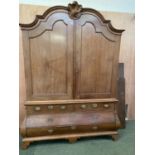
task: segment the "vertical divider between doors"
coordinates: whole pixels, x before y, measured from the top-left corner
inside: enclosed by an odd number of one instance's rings
[[[76,20],[73,20],[73,99],[77,98],[76,97]]]

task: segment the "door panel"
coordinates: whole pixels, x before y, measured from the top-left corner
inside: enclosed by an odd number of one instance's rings
[[[115,76],[113,73],[113,66],[118,64],[115,64],[115,54],[117,57],[117,52],[115,52],[118,47],[117,38],[117,37],[111,35],[111,32],[109,32],[101,24],[96,17],[88,15],[84,15],[77,21],[76,36],[76,45],[77,43],[76,50],[76,62],[77,66],[76,77],[77,75],[76,82],[76,97],[79,98],[88,98],[92,97],[93,98],[112,97],[114,92],[113,91],[114,87],[112,85],[113,76]]]
[[[30,98],[35,99],[68,99],[72,98],[72,82],[73,68],[72,70],[73,62],[73,22],[65,15],[61,13],[61,19],[57,19],[55,13],[52,19],[51,15],[46,24],[42,23],[38,26],[38,29],[32,29],[29,33],[29,47],[30,67],[31,72],[27,73],[31,78],[31,89],[32,93]]]
[[[33,95],[55,95],[59,94],[62,95],[67,93],[67,54],[66,45],[67,38],[66,25],[65,25],[61,22],[57,22],[54,26],[53,31],[47,31],[39,37],[32,39],[30,39],[31,61],[32,70],[33,90]]]
[[[23,39],[25,50],[24,56],[25,62],[25,69],[27,92],[27,99],[31,100],[42,99],[40,100],[57,99],[88,98],[101,98],[116,97],[116,91],[118,62],[120,38],[120,35],[116,34],[109,29],[106,23],[103,23],[98,17],[93,14],[82,14],[80,18],[76,20],[73,20],[69,18],[68,14],[64,12],[58,13],[55,12],[54,14],[49,14],[46,19],[42,20],[30,29],[27,31],[23,31]]]
[[[82,27],[82,39],[81,44],[82,42],[81,53],[81,68],[80,73],[81,71],[80,79],[81,93],[103,93],[110,94],[111,87],[111,83],[112,65],[113,51],[108,49],[111,48],[111,47],[108,41],[100,34],[95,33],[95,31],[93,25],[89,23],[86,24],[86,25]],[[103,52],[107,50],[109,50],[109,52]],[[105,62],[105,66],[104,64]]]

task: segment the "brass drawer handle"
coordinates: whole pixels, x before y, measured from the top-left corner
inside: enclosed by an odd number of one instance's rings
[[[93,108],[97,108],[98,106],[99,105],[95,103],[93,104],[92,105]]]
[[[71,130],[75,130],[76,128],[76,126],[71,126]]]
[[[97,130],[99,128],[97,126],[93,126],[92,128],[93,130]]]
[[[109,108],[111,106],[108,104],[104,104],[105,109],[106,108]]]
[[[48,107],[49,110],[52,110],[53,108],[52,104],[51,106],[50,104]]]
[[[66,107],[67,106],[63,105],[60,107],[62,110],[66,109]]]
[[[82,107],[80,108],[85,109],[86,107],[86,105],[84,104],[80,106]]]
[[[53,133],[54,130],[53,129],[49,129],[48,132],[48,133],[52,134],[50,133]]]
[[[34,111],[40,111],[42,109],[38,106],[37,105],[34,109],[36,110]]]

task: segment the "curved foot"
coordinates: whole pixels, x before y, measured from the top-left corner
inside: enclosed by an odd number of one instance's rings
[[[112,140],[115,141],[118,139],[118,135],[112,135]]]
[[[27,149],[29,147],[30,143],[31,142],[22,142],[21,147],[23,149]]]
[[[69,138],[68,141],[69,139],[69,143],[75,143],[77,140],[77,138]]]

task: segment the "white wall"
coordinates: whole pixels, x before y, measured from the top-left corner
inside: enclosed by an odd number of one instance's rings
[[[96,9],[102,11],[106,11],[119,12],[123,12],[134,13],[135,5],[135,1],[133,0],[77,0],[79,4],[82,4],[84,8],[85,7],[88,7]],[[59,5],[63,5],[67,6],[69,2],[70,3],[71,3],[75,0],[19,0],[19,3],[24,4],[42,5],[49,6]]]

